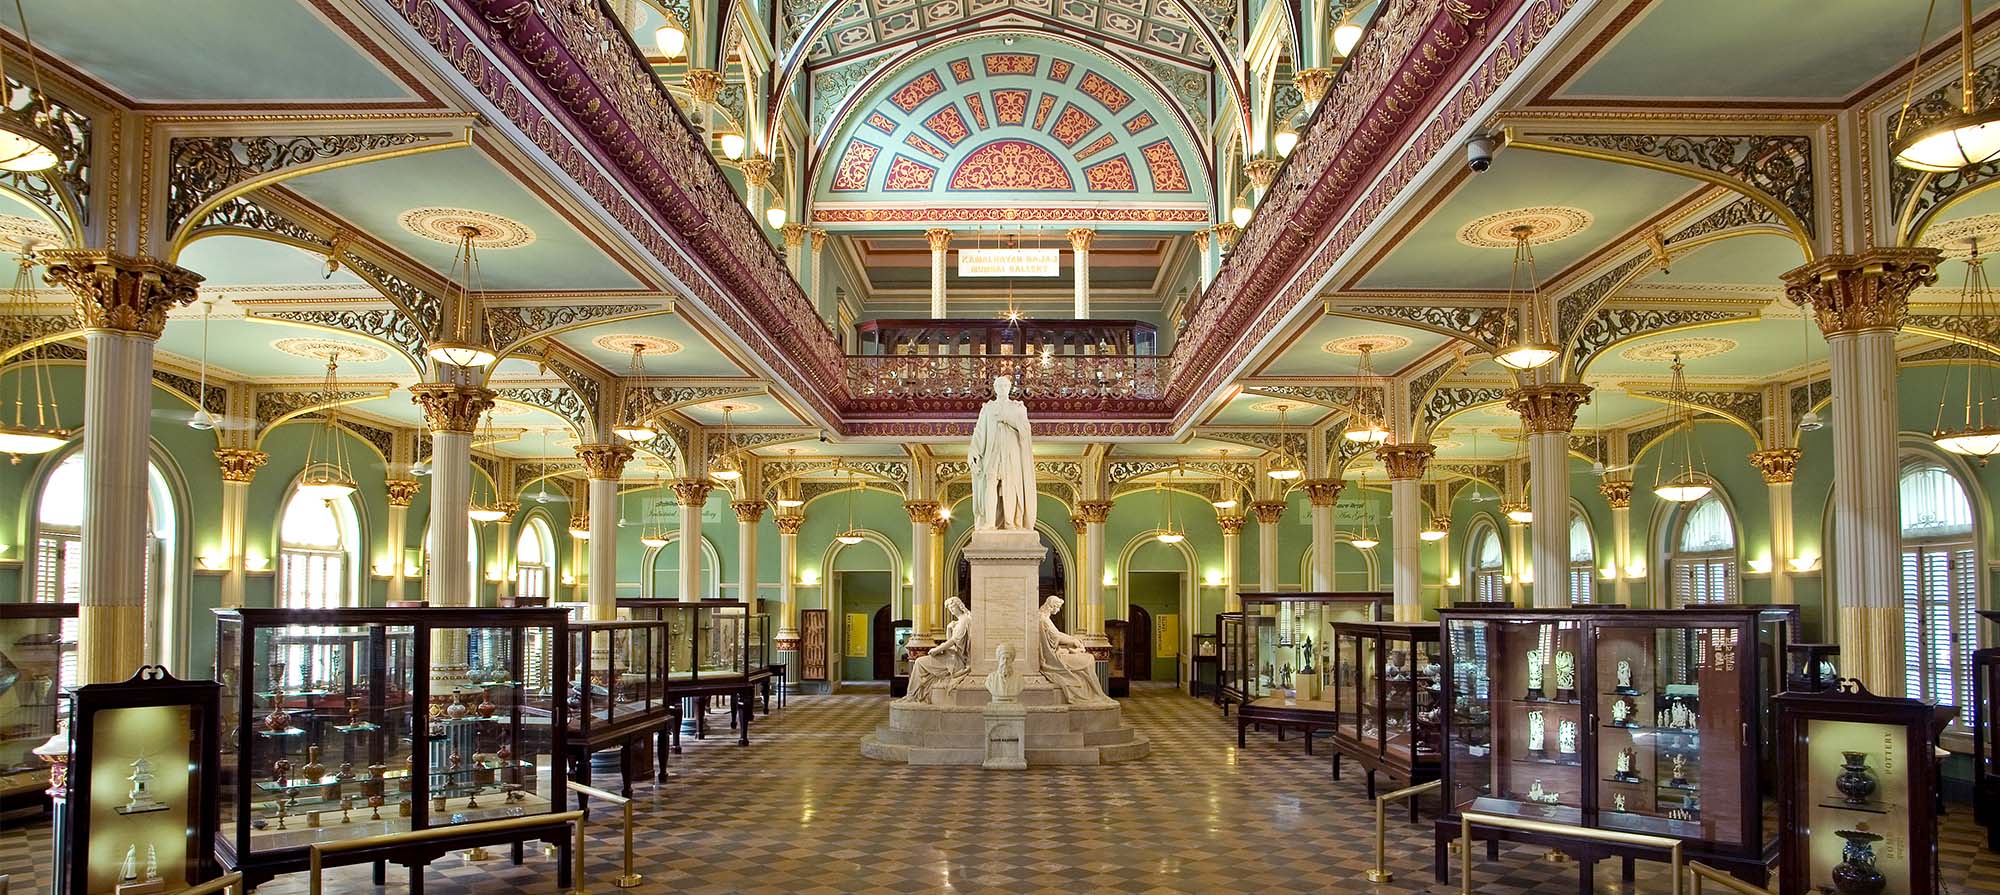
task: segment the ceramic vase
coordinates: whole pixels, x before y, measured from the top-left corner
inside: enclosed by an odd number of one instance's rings
[[[1840,773],[1835,782],[1836,788],[1841,794],[1845,802],[1851,805],[1865,804],[1876,788],[1876,779],[1867,765],[1867,754],[1859,752],[1842,752],[1844,762]]]
[[[1832,869],[1831,875],[1836,895],[1878,895],[1886,889],[1886,877],[1877,867],[1872,845],[1883,838],[1879,835],[1860,831],[1842,830],[1836,833],[1846,841],[1842,851],[1842,861]]]

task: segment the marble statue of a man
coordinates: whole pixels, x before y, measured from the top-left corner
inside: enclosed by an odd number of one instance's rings
[[[1025,405],[1011,397],[1011,378],[1003,376],[994,379],[994,397],[980,408],[967,455],[973,484],[974,530],[1033,530],[1036,519],[1036,491],[1031,429]]]
[[[1053,617],[1065,603],[1060,597],[1050,596],[1041,605],[1041,651],[1043,675],[1060,688],[1067,703],[1072,706],[1111,704],[1115,702],[1101,688],[1096,675],[1095,660],[1076,638],[1059,630],[1053,622]]]
[[[966,674],[970,667],[969,640],[973,620],[968,608],[958,596],[946,600],[945,608],[952,620],[948,624],[944,640],[931,648],[928,652],[911,663],[909,688],[902,701],[913,703],[929,703],[933,692],[939,684],[945,684]]]

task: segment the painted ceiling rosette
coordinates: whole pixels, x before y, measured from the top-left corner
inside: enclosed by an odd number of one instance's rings
[[[1206,163],[1191,135],[1190,117],[1143,71],[1095,50],[1047,37],[1016,35],[1011,45],[996,35],[952,42],[880,71],[861,86],[822,140],[816,164],[813,222],[823,225],[1032,222],[1179,226],[1206,222],[1210,203]]]

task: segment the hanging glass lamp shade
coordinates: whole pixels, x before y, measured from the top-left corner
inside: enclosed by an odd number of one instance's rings
[[[1940,449],[1956,454],[1984,458],[1988,458],[2000,452],[2000,429],[1986,428],[1977,430],[1933,434],[1933,441]]]
[[[50,452],[65,445],[69,439],[69,434],[65,430],[22,426],[0,425],[0,453],[15,455],[36,455]]]
[[[0,123],[0,170],[12,172],[31,173],[45,171],[57,165],[60,160],[60,154],[41,137]]]
[[[427,349],[427,355],[438,362],[459,367],[482,367],[492,364],[496,359],[495,353],[486,347],[469,342],[454,340],[433,342]]]
[[[1925,172],[1945,173],[1988,163],[2000,157],[2000,110],[1956,115],[1912,135],[1892,148],[1896,165]]]

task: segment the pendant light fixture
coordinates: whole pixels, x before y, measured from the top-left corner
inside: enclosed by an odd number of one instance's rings
[[[546,489],[548,478],[544,476],[537,479],[537,490],[531,499],[537,504],[545,505],[556,499],[549,494]],[[544,427],[541,431],[541,447],[539,455],[545,462],[548,455],[548,430]]]
[[[320,412],[323,424],[315,429],[307,451],[306,470],[299,484],[298,493],[309,498],[329,501],[346,498],[357,489],[349,468],[345,440],[337,428],[335,405],[339,395],[337,384],[337,363],[339,352],[329,351]]]
[[[1445,486],[1441,482],[1435,487],[1433,501],[1426,507],[1428,520],[1418,533],[1419,539],[1426,542],[1434,542],[1444,540],[1449,535],[1450,521],[1448,510],[1442,514],[1438,509],[1446,507],[1446,499]]]
[[[647,523],[642,530],[640,537],[641,544],[650,549],[664,548],[669,542],[665,530],[664,515],[661,511],[665,505],[664,496],[656,496],[654,500],[653,508],[646,512]],[[659,491],[664,487],[660,477],[656,472],[652,490]],[[685,508],[699,513],[700,508]],[[653,521],[658,520],[657,526]]]
[[[739,131],[735,130],[721,131],[717,136],[717,141],[725,157],[731,161],[739,161],[743,158],[747,145],[746,137]]]
[[[1171,500],[1163,487],[1163,482],[1156,480],[1155,489],[1160,501],[1163,527],[1153,535],[1160,544],[1175,544],[1185,540],[1185,531],[1176,526],[1173,517]],[[1175,475],[1179,474],[1178,467]]]
[[[735,405],[725,404],[721,407],[724,417],[722,432],[724,451],[710,463],[710,474],[712,478],[725,482],[733,482],[742,478],[743,472],[734,457],[734,443],[731,437],[731,415]]]
[[[835,539],[842,545],[851,546],[861,543],[865,539],[854,523],[854,507],[857,490],[865,490],[866,484],[859,481],[850,469],[847,473],[850,484],[847,497],[847,526]],[[837,463],[836,470],[841,469]]]
[[[198,390],[195,400],[195,410],[186,423],[189,428],[201,431],[213,430],[216,426],[216,421],[206,408],[208,363],[209,357],[209,332],[214,298],[207,298],[202,301],[202,318],[201,353]]]
[[[1350,539],[1351,545],[1360,550],[1371,550],[1380,543],[1373,517],[1373,503],[1369,498],[1367,492],[1367,476],[1364,471],[1359,482],[1360,495],[1364,510],[1364,515],[1362,527],[1355,537]]]
[[[666,21],[654,30],[654,40],[656,48],[664,59],[671,61],[681,58],[685,51],[689,36],[686,26],[672,10],[659,9]]]
[[[613,431],[616,436],[630,442],[651,440],[659,433],[645,418],[641,408],[637,406],[628,406],[626,418],[614,425]],[[632,358],[628,367],[628,377],[644,382],[647,376],[644,355],[648,343],[636,338],[631,344]]]
[[[474,522],[479,523],[498,522],[508,514],[499,504],[499,497],[496,491],[491,492],[487,500],[481,501],[478,496],[480,476],[472,476],[472,497],[469,503],[468,516]],[[485,434],[481,442],[488,445],[496,443],[492,413],[489,409],[484,416]]]
[[[1509,231],[1514,238],[1514,251],[1507,297],[1508,308],[1514,308],[1517,290],[1521,291],[1520,314],[1514,342],[1494,357],[1495,362],[1509,369],[1521,371],[1539,368],[1555,360],[1560,353],[1549,332],[1547,316],[1542,312],[1535,264],[1529,240],[1534,231],[1530,225],[1518,224]]]
[[[2000,157],[2000,109],[1978,110],[1973,55],[1974,45],[1972,0],[1961,0],[1962,24],[1960,32],[1960,104],[1956,113],[1905,136],[1901,123],[1909,117],[1911,95],[1922,55],[1922,42],[1928,34],[1920,34],[1918,50],[1912,62],[1911,83],[1890,149],[1896,165],[1919,171],[1946,173],[1984,164]],[[1929,16],[1927,12],[1925,32],[1928,30]]]
[[[12,420],[0,422],[0,452],[11,455],[15,464],[21,455],[38,455],[53,451],[68,443],[72,432],[60,426],[60,410],[47,362],[36,347],[22,352],[23,363],[13,371]],[[9,332],[4,344],[11,348],[27,344],[36,337],[30,322],[33,318],[33,254],[30,247],[22,246],[15,282],[7,294],[6,308],[0,310],[0,324],[12,329],[17,326],[19,332]]]
[[[1796,423],[1797,428],[1803,432],[1817,431],[1825,428],[1825,423],[1819,413],[1809,406],[1807,411],[1800,416]],[[1802,323],[1802,344],[1801,357],[1802,363],[1809,363],[1813,338],[1811,314],[1802,313],[1800,318]],[[1805,383],[1806,393],[1810,395],[1813,378],[1809,371]],[[1829,378],[1831,373],[1829,365]]]
[[[1672,420],[1674,427],[1666,437],[1670,440],[1677,437],[1681,439],[1681,450],[1677,461],[1670,446],[1662,451],[1662,460],[1656,465],[1654,494],[1664,500],[1682,503],[1698,500],[1710,493],[1713,487],[1704,480],[1705,463],[1697,464],[1694,425],[1694,405],[1685,381],[1684,366],[1677,351],[1672,358],[1672,382],[1670,396],[1673,412]]]
[[[1219,513],[1234,509],[1240,505],[1239,499],[1235,496],[1236,492],[1232,489],[1241,487],[1225,477],[1221,485],[1221,496],[1217,499],[1210,502]],[[1226,470],[1228,461],[1229,449],[1221,449],[1218,453],[1218,461]]]
[[[431,343],[427,350],[428,356],[439,363],[464,368],[486,367],[497,359],[496,353],[478,341],[479,283],[476,239],[481,231],[472,225],[461,225],[456,230],[459,240],[448,279],[455,277],[463,270],[462,282],[453,283],[458,292],[451,303],[452,326],[448,337]]]
[[[1344,436],[1350,442],[1380,445],[1388,440],[1389,434],[1384,421],[1372,363],[1373,343],[1365,342],[1356,346],[1361,354],[1356,373],[1362,381],[1361,395],[1357,401],[1357,412],[1350,417]]]
[[[0,59],[0,107],[10,114],[0,115],[0,170],[25,173],[47,171],[63,160],[58,141],[49,131],[55,126],[41,80],[37,53],[22,2],[14,0],[20,24],[35,97],[35,107],[26,121],[18,120],[13,112],[13,90],[5,72],[4,59]]]
[[[765,220],[772,229],[781,230],[786,224],[788,220],[788,211],[783,198],[775,187],[770,187],[769,192],[770,200],[764,212]]]
[[[1989,420],[1988,406],[2000,400],[1994,369],[1981,360],[1966,358],[1951,361],[1945,373],[1945,387],[1941,388],[1938,410],[1931,437],[1938,447],[1949,452],[1976,458],[1982,467],[2000,448],[2000,409]],[[1966,271],[1960,294],[1957,315],[1961,330],[1973,338],[1990,345],[1994,338],[1993,308],[1983,267],[1984,259],[1975,240],[1965,264]],[[1946,421],[1950,387],[1955,377],[1962,383],[1961,406],[1951,415],[1960,417],[1948,429]]]
[[[1266,471],[1267,476],[1275,480],[1287,482],[1301,478],[1305,474],[1301,463],[1289,450],[1289,433],[1287,425],[1288,404],[1280,404],[1276,408],[1280,416],[1278,437],[1279,447],[1277,454]]]
[[[421,478],[428,477],[432,470],[428,454],[418,456],[417,460],[410,465],[409,473],[412,477]],[[419,420],[419,427],[412,453],[422,451],[431,444],[427,431],[427,418]]]
[[[1231,212],[1231,223],[1239,230],[1247,227],[1254,214],[1251,197],[1251,188],[1247,185],[1243,191],[1236,196]]]

